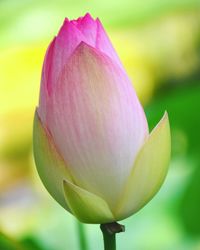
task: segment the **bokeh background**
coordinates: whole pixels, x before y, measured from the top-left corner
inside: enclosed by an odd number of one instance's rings
[[[34,110],[38,102],[41,69],[45,51],[51,39],[57,32],[65,17],[76,18],[90,12],[93,16],[101,19],[120,57],[124,64],[147,114],[150,129],[158,122],[165,110],[169,112],[172,134],[172,158],[167,179],[156,197],[138,213],[122,222],[126,227],[126,232],[117,236],[118,249],[133,250],[200,250],[200,95],[200,0],[148,0],[144,1],[132,0],[117,1],[113,0],[93,0],[89,1],[83,0],[0,0],[0,7],[0,250],[80,250],[78,234],[79,227],[76,220],[55,202],[46,191],[40,181],[36,172],[32,152],[32,127]],[[98,250],[103,249],[102,235],[97,225],[84,225],[89,250]]]

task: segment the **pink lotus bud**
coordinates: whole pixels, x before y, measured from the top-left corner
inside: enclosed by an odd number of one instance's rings
[[[104,223],[119,220],[127,217],[134,213],[143,206],[153,197],[160,187],[166,175],[170,156],[170,132],[167,114],[149,135],[145,114],[128,77],[114,49],[99,20],[94,20],[88,13],[85,16],[73,21],[66,19],[58,34],[51,43],[47,51],[44,62],[41,82],[40,103],[35,115],[34,136],[34,155],[39,174],[48,191],[62,206],[73,214],[80,220],[87,223]]]

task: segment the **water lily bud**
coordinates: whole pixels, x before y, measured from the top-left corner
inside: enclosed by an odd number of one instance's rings
[[[70,21],[66,19],[58,34],[51,43],[47,51],[44,62],[42,75],[39,106],[36,111],[34,125],[34,152],[35,160],[40,177],[50,194],[67,210],[84,223],[105,223],[123,219],[136,212],[148,202],[159,189],[166,175],[170,156],[170,131],[167,113],[149,135],[146,116],[129,79],[99,19],[94,20],[88,13],[84,17]]]

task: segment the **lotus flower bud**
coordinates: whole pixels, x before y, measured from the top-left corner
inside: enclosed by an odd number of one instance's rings
[[[158,191],[166,175],[170,157],[170,131],[167,113],[149,135],[149,133],[145,114],[128,77],[99,19],[94,20],[90,15],[86,15],[74,21],[65,20],[58,34],[53,40],[47,50],[43,66],[39,106],[36,110],[34,124],[34,156],[39,175],[46,188],[56,201],[81,221],[87,223],[106,223],[123,219],[135,213],[147,203]]]

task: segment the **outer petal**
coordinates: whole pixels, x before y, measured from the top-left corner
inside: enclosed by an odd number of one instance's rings
[[[72,54],[80,42],[86,40],[84,36],[75,25],[66,19],[65,20],[55,40],[54,50],[53,52],[53,56],[50,63],[51,63],[51,72],[48,73],[52,75],[50,76],[48,82],[48,90],[49,94],[51,94],[61,72],[68,61],[69,58]]]
[[[98,18],[97,18],[96,22],[97,26],[96,45],[95,47],[108,56],[123,70],[125,70],[124,69],[120,60],[107,34],[103,27],[103,26]]]
[[[80,30],[71,22],[66,18],[57,36],[53,40],[50,44],[47,50],[43,66],[41,83],[40,92],[40,100],[39,111],[41,120],[46,123],[46,118],[47,108],[49,97],[52,93],[55,86],[58,80],[60,74],[67,63],[69,58],[72,54],[81,41],[87,40]]]
[[[48,87],[48,82],[51,82],[52,77],[52,76],[54,73],[54,68],[52,68],[53,56],[54,55],[55,41],[56,39],[54,38],[50,44],[46,52],[45,58],[44,60],[42,72],[42,76],[40,88],[40,92],[39,107],[42,121],[45,122],[46,120],[46,111],[47,109],[49,92]],[[51,84],[53,83],[49,83]]]
[[[152,132],[137,156],[135,163],[119,204],[114,214],[119,219],[123,219],[138,211],[142,207],[154,196],[161,186],[165,178],[168,168],[170,157],[171,148],[170,129],[169,125],[168,116],[166,112],[164,116],[156,127]]]
[[[129,80],[126,74],[108,57],[86,44],[81,43],[72,56],[63,71],[52,97],[51,102],[48,107],[48,119],[46,125],[51,132],[56,146],[65,160],[70,166],[70,170],[78,185],[102,197],[108,202],[110,206],[114,207],[123,186],[130,173],[135,156],[142,145],[148,133],[146,117]],[[109,187],[112,182],[112,188]]]
[[[51,136],[47,130],[43,127],[39,117],[36,110],[35,115],[34,123],[33,140],[33,144],[34,156],[38,172],[41,179],[44,185],[49,192],[55,200],[61,204],[64,208],[70,211],[67,205],[64,197],[63,188],[63,179],[71,180],[71,178],[67,168],[63,160],[60,156],[56,149]]]
[[[66,200],[66,201],[72,212],[79,220],[85,223],[106,223],[110,222],[115,221],[115,220],[106,202],[101,198],[75,185],[67,181],[64,181],[63,183]]]

